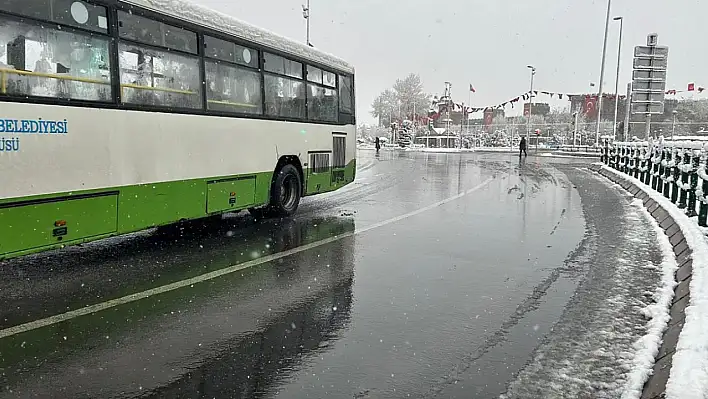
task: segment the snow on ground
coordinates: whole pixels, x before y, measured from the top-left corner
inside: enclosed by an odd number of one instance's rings
[[[640,203],[630,201],[626,193],[601,180],[587,179],[579,184],[587,226],[586,236],[582,244],[588,248],[587,258],[571,262],[567,267],[572,270],[584,270],[585,278],[566,307],[561,318],[537,349],[534,356],[509,386],[502,398],[638,398],[642,386],[652,366],[668,316],[667,310],[673,294],[673,271],[676,267],[670,245],[662,241],[655,221],[647,215]]]
[[[600,156],[597,154],[593,154],[577,153],[577,155],[568,155],[573,153],[561,153],[550,152],[546,153],[541,153],[537,155],[544,157],[565,158],[592,158],[596,159]]]
[[[685,323],[678,340],[677,347],[672,359],[672,366],[666,388],[666,399],[681,399],[706,398],[708,390],[708,279],[707,271],[708,263],[708,244],[695,219],[690,219],[678,208],[662,195],[635,178],[621,173],[607,167],[602,167],[632,182],[646,192],[658,203],[667,210],[680,227],[683,234],[689,246],[693,251],[692,256],[693,263],[692,278],[690,284],[690,301],[685,311]]]
[[[649,305],[642,311],[649,319],[646,334],[634,343],[635,354],[632,367],[627,379],[622,398],[639,398],[642,393],[643,387],[651,374],[654,363],[662,342],[662,336],[670,319],[669,309],[674,296],[674,290],[676,283],[674,275],[678,268],[672,246],[664,231],[644,207],[641,200],[636,199],[631,203],[641,211],[652,226],[662,253],[663,258],[660,266],[661,282],[653,296],[655,303]]]

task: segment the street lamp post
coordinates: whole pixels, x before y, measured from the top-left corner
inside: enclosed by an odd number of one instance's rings
[[[672,141],[674,139],[675,129],[676,119],[677,111],[674,109],[672,112],[673,117],[672,126],[671,137]]]
[[[531,65],[526,65],[531,71],[530,83],[529,100],[528,112],[527,123],[527,135],[526,140],[528,145],[530,138],[530,131],[531,127],[530,123],[532,112],[533,87],[534,76],[536,71],[535,67]]]
[[[307,1],[306,5],[302,5],[303,13],[303,18],[306,19],[306,43],[307,45],[312,47],[311,43],[310,42],[310,0],[307,0]]]
[[[599,146],[600,130],[601,119],[602,103],[602,94],[604,79],[605,63],[607,46],[607,42],[609,25],[611,6],[611,0],[608,0],[604,35],[602,56],[601,63],[601,71],[600,76],[598,93],[597,108],[596,132],[596,146]]]
[[[618,114],[619,94],[619,80],[620,68],[621,48],[622,44],[623,22],[623,17],[619,16],[612,19],[615,21],[620,21],[620,26],[618,43],[617,66],[616,70],[615,93],[615,106],[614,115],[613,132],[613,136],[616,140],[616,134]]]

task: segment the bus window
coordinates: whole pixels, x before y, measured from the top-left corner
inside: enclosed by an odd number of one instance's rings
[[[338,116],[337,109],[337,95],[336,90],[329,88],[321,87],[313,84],[309,84],[308,109],[308,119],[319,121],[337,121]]]
[[[351,77],[340,75],[339,78],[339,100],[340,112],[344,113],[353,114],[353,92],[352,81]]]
[[[305,105],[306,91],[305,84],[301,81],[270,75],[265,75],[265,98],[266,114],[273,116],[299,118],[305,119]]]
[[[302,64],[279,56],[268,53],[264,53],[264,67],[265,71],[271,72],[296,78],[302,78]]]
[[[324,72],[320,69],[309,65],[307,67],[307,80],[310,82],[319,83],[317,84],[322,84],[322,78],[323,80],[322,72]]]
[[[92,4],[78,0],[26,1],[28,0],[2,0],[2,6],[3,10],[29,17],[68,25],[103,33],[107,33],[108,29],[106,8],[101,6]]]
[[[336,85],[336,75],[333,73],[327,71],[323,71],[323,84],[330,87],[335,87]]]
[[[120,42],[119,49],[120,76],[121,82],[121,98],[124,103],[185,108],[202,108],[199,62],[196,57],[183,56],[176,53],[152,49]]]
[[[48,24],[43,27],[36,25],[30,25],[0,17],[0,94],[26,96],[49,97],[97,101],[108,101],[112,100],[110,80],[109,41],[98,36],[61,30]]]
[[[204,35],[205,56],[207,57],[251,67],[258,68],[258,53],[256,50],[244,47],[230,42]]]
[[[229,65],[219,63],[205,60],[207,88],[207,109],[235,113],[262,114],[261,97],[261,74],[256,71]]]
[[[120,11],[118,12],[119,25],[119,33],[121,38],[137,41],[147,44],[154,45],[187,52],[197,54],[197,35],[193,32],[136,15]]]

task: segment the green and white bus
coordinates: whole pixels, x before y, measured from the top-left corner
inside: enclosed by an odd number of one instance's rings
[[[301,197],[335,190],[355,180],[355,140],[354,68],[341,59],[184,0],[1,0],[0,5],[0,260],[40,251],[227,212],[247,210],[285,216],[295,213]]]

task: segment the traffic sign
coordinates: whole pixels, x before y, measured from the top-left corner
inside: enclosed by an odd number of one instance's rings
[[[635,46],[634,51],[633,67],[630,108],[632,114],[644,114],[648,116],[652,114],[662,114],[664,111],[664,95],[665,95],[668,58],[668,46],[658,46],[658,34],[652,33],[647,36],[647,46]]]
[[[665,87],[666,85],[665,81],[659,81],[639,80],[635,80],[632,84],[632,91],[646,91],[665,92]]]
[[[656,70],[642,69],[633,70],[633,80],[637,81],[641,80],[664,81],[666,80],[666,70]]]
[[[635,114],[664,114],[664,106],[663,102],[632,102],[631,107],[631,112]]]
[[[639,103],[644,102],[663,102],[664,98],[664,91],[660,92],[633,92],[632,95],[633,102]]]
[[[668,46],[635,46],[634,51],[634,57],[647,56],[652,56],[656,58],[668,58]]]
[[[649,56],[638,56],[634,58],[633,65],[633,69],[644,69],[665,70],[667,67],[667,58],[657,58]]]

